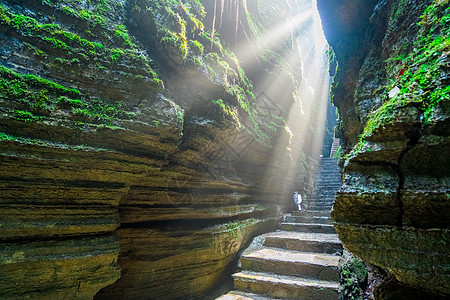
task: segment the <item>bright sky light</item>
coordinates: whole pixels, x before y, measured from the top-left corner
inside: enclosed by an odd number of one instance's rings
[[[324,35],[324,34],[319,13],[317,7],[317,0],[313,0],[313,10],[314,30],[315,39],[316,41],[317,51],[323,51],[324,47],[328,44]]]

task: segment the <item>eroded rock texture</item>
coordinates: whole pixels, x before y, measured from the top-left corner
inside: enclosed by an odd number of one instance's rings
[[[303,60],[322,60],[302,47],[310,44],[313,18],[305,18],[304,24],[290,24],[285,35],[278,33],[274,44],[261,36],[270,27],[312,5],[309,1],[282,1],[274,6],[268,1],[205,1],[205,8],[199,1],[139,0],[122,1],[96,0],[33,1],[1,0],[0,5],[0,190],[0,299],[92,299],[96,294],[99,299],[190,299],[202,296],[218,284],[239,250],[255,235],[276,228],[282,206],[290,203],[293,186],[307,188],[311,180],[307,173],[314,166],[315,132],[322,132],[319,121],[325,110],[319,104],[328,96],[314,91],[313,86],[327,84],[322,75],[326,68],[304,71]],[[318,102],[308,107],[308,114],[300,114],[300,105],[316,96]],[[302,120],[311,124],[295,130],[293,124]],[[251,51],[238,52],[241,42]],[[301,98],[297,95],[301,87],[307,87]],[[241,56],[233,55],[227,43]]]
[[[341,68],[336,77],[340,85],[335,89],[334,104],[338,107],[342,122],[339,129],[347,155],[341,159],[343,169],[344,183],[335,203],[332,214],[340,237],[345,247],[368,263],[381,267],[394,277],[397,281],[414,291],[423,290],[432,298],[448,296],[450,291],[449,200],[450,195],[449,148],[449,119],[450,113],[449,66],[449,1],[430,1],[399,0],[387,1],[352,1],[352,6],[345,1],[319,1],[319,9],[327,26],[325,31],[334,49]],[[382,299],[403,299],[407,294],[392,296],[383,292]],[[365,5],[363,13],[355,15],[355,8]],[[347,26],[350,18],[357,26]],[[346,45],[347,40],[353,41]]]

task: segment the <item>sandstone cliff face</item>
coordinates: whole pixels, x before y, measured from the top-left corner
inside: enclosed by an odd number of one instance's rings
[[[448,295],[450,286],[449,261],[449,193],[450,187],[449,174],[449,57],[449,1],[392,1],[373,1],[365,13],[358,15],[355,21],[356,28],[347,27],[348,19],[353,19],[354,9],[341,0],[331,5],[326,1],[320,1],[319,10],[323,13],[322,18],[330,17],[329,24],[338,24],[339,32],[324,28],[335,50],[341,69],[336,77],[340,84],[335,90],[334,103],[338,108],[342,122],[340,132],[347,155],[341,159],[344,183],[335,203],[332,214],[340,237],[345,247],[368,263],[381,267],[394,277],[397,281],[411,289],[424,290],[437,299],[440,295]],[[355,7],[366,5],[366,1],[351,1]],[[406,292],[393,298],[409,297]],[[351,47],[342,43],[352,39]],[[379,299],[390,297],[384,293]]]
[[[310,153],[299,143],[312,144],[314,132],[321,131],[317,123],[297,133],[289,119],[290,108],[302,104],[296,95],[304,80],[301,70],[302,61],[288,62],[282,58],[283,52],[302,53],[298,38],[309,38],[312,27],[292,27],[287,35],[278,40],[275,49],[263,45],[257,33],[281,16],[296,15],[304,1],[287,1],[289,9],[257,11],[271,2],[244,1],[235,7],[225,1],[223,18],[235,18],[230,12],[238,9],[238,16],[242,23],[236,32],[220,25],[210,1],[170,1],[166,0],[100,1],[68,0],[62,1],[2,0],[0,4],[0,158],[2,169],[0,173],[0,299],[92,299],[96,294],[98,299],[166,299],[199,297],[218,284],[239,250],[255,235],[277,225],[281,207],[289,203],[292,188],[309,186],[307,171],[315,165]],[[251,56],[255,63],[241,66],[239,58],[223,43],[228,39],[228,44],[244,42],[261,46]],[[283,92],[267,88],[273,81],[283,81]],[[312,111],[319,115],[321,107],[314,105]]]

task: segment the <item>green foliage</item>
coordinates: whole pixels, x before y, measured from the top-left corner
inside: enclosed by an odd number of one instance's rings
[[[186,39],[180,34],[171,31],[167,29],[164,29],[163,32],[164,32],[164,36],[162,36],[160,40],[167,50],[175,50],[176,53],[183,59],[185,59],[188,53],[188,45]]]
[[[121,58],[124,53],[125,52],[121,49],[117,48],[118,49],[112,49],[111,53],[110,51],[110,56],[113,61],[116,62]]]
[[[190,47],[196,55],[203,55],[204,51],[204,46],[199,41],[195,40],[191,40],[190,43]]]
[[[15,117],[19,120],[25,122],[33,122],[39,120],[39,117],[35,116],[31,113],[27,111],[17,110],[15,112]]]
[[[3,24],[10,25],[11,21],[12,20],[8,17],[4,8],[3,5],[0,4],[0,24]]]
[[[65,108],[65,109],[82,107],[83,105],[83,101],[80,99],[72,99],[65,96],[61,96],[57,98],[56,103],[59,108]]]
[[[56,93],[67,95],[72,95],[77,96],[81,95],[80,91],[73,89],[67,88],[63,86],[48,80],[31,74],[23,76],[15,72],[10,69],[0,65],[0,76],[6,79],[12,80],[16,79],[18,81],[12,81],[17,83],[25,88],[29,86],[36,87],[44,88],[51,92]]]
[[[237,118],[237,113],[235,109],[232,106],[225,104],[223,100],[221,99],[216,99],[218,100],[213,100],[211,101],[219,107],[220,107],[221,111],[225,114],[234,118]]]
[[[338,159],[339,159],[343,156],[344,152],[341,146],[339,145],[338,149],[336,151],[333,155],[333,158]]]
[[[48,91],[45,89],[43,89],[37,94],[35,96],[33,100],[34,100],[32,106],[34,111],[36,111],[40,113],[47,113],[48,108],[47,105],[48,101],[49,103],[49,99],[47,95]]]
[[[446,86],[445,88],[441,88],[441,87],[433,91],[430,95],[429,100],[429,104],[425,109],[423,117],[423,120],[424,124],[430,124],[431,115],[438,105],[439,102],[444,101],[450,102],[450,86]]]
[[[342,295],[340,299],[362,300],[361,292],[360,290],[367,280],[368,272],[364,264],[359,260],[351,256],[348,257],[344,255],[345,260],[342,263],[342,260],[339,267],[340,277],[340,281],[342,290]]]
[[[406,0],[396,0],[392,6],[392,7],[390,15],[390,20],[391,18],[392,22],[397,22],[398,19],[405,14],[407,6],[408,6],[408,1]]]
[[[209,76],[214,80],[218,78],[216,77],[218,77],[216,72],[215,71],[211,66],[207,65],[207,70],[208,68]]]
[[[338,61],[337,61],[335,52],[331,46],[328,46],[328,50],[327,48],[326,53],[328,59],[329,71],[331,77],[330,92],[330,99],[332,103],[333,101],[334,95],[334,91],[333,91],[338,85],[335,78],[338,71],[339,67]]]
[[[112,42],[111,48],[107,47],[100,41],[91,41],[64,29],[59,25],[53,23],[49,24],[42,24],[30,17],[11,13],[4,6],[0,5],[0,15],[3,24],[9,25],[10,29],[25,37],[29,40],[29,48],[33,50],[36,55],[45,56],[44,52],[35,46],[43,45],[54,50],[61,56],[54,58],[56,62],[63,66],[76,66],[80,67],[84,62],[95,62],[94,65],[116,63],[120,60],[124,60],[125,67],[140,74],[144,72],[157,85],[162,85],[161,80],[157,78],[157,73],[150,67],[150,59],[145,55],[136,51],[138,46],[134,44],[127,31],[125,25],[118,25],[113,29],[103,28],[104,32],[104,38],[109,45]],[[92,11],[84,10],[78,11],[68,6],[72,2],[56,4],[50,1],[44,1],[43,4],[54,7],[55,11],[61,11],[74,17],[85,21],[90,26],[106,26],[96,14],[105,15],[105,17],[122,6],[120,2],[103,0],[91,1],[97,3]]]
[[[74,120],[85,122],[100,124],[112,125],[115,120],[119,118],[129,118],[133,116],[124,111],[123,102],[107,102],[100,99],[83,96],[80,91],[74,89],[70,89],[46,79],[33,75],[22,75],[0,65],[0,98],[19,100],[20,105],[28,110],[15,110],[13,115],[17,120],[26,122],[37,121],[56,110],[67,110],[71,112]],[[40,115],[40,117],[35,116],[34,114]]]
[[[384,87],[386,93],[396,86],[401,90],[394,97],[387,99],[381,107],[377,109],[372,118],[368,120],[363,133],[362,138],[370,137],[377,129],[385,127],[395,121],[397,116],[401,110],[409,106],[418,107],[421,113],[422,126],[433,124],[432,113],[442,102],[450,100],[449,90],[448,86],[444,88],[440,78],[441,72],[444,66],[440,60],[441,56],[450,50],[450,40],[448,24],[448,18],[450,14],[448,7],[449,1],[436,1],[426,8],[418,24],[420,28],[415,45],[414,51],[408,54],[402,54],[386,61],[386,68],[391,76],[397,79],[391,78],[390,84]],[[401,76],[397,74],[402,67],[405,73]]]
[[[115,36],[123,41],[123,46],[125,46],[134,47],[134,43],[132,42],[127,30],[126,29],[125,25],[117,25],[115,31]]]
[[[234,239],[238,239],[242,233],[245,229],[247,225],[246,223],[236,222],[231,222],[224,224],[226,225],[226,229],[230,236],[231,237]]]

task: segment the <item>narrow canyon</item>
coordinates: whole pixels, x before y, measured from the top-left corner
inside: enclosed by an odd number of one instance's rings
[[[213,299],[229,291],[233,284],[231,274],[237,270],[240,255],[256,236],[277,230],[284,214],[294,209],[293,192],[301,193],[307,212],[317,191],[316,175],[324,158],[334,157],[339,167],[341,183],[331,211],[331,219],[345,252],[369,274],[365,282],[355,283],[356,292],[350,297],[342,286],[339,299],[445,299],[450,296],[450,0],[24,0],[0,0],[0,299]]]

